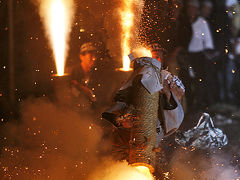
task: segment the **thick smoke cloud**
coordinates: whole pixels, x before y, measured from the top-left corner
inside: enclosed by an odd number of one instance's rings
[[[14,179],[48,179],[83,179],[95,166],[100,158],[98,150],[99,143],[102,137],[101,129],[94,123],[96,117],[92,117],[85,115],[81,115],[77,112],[72,111],[70,108],[64,108],[55,104],[44,98],[38,99],[29,99],[22,104],[21,111],[22,121],[18,125],[10,123],[4,127],[4,134],[5,140],[8,144],[4,149],[1,158],[1,164],[3,168],[2,175],[7,178],[11,177]]]
[[[102,140],[103,134],[102,129],[96,125],[96,117],[73,111],[73,107],[62,106],[45,98],[38,99],[29,99],[23,102],[21,109],[21,120],[23,121],[18,124],[14,123],[10,123],[5,126],[3,132],[6,145],[0,159],[0,163],[2,167],[0,174],[1,179],[17,179],[15,180],[31,179],[46,180],[44,179],[64,180],[69,179],[106,180],[137,179],[150,180],[133,167],[129,166],[127,162],[117,162],[108,154],[102,152],[109,152],[110,144],[107,139]]]
[[[178,180],[182,180],[183,178],[187,180],[191,180],[195,179],[200,180],[228,180],[235,179],[239,178],[239,173],[236,168],[231,165],[230,163],[230,159],[231,159],[229,155],[219,150],[216,152],[200,152],[196,150],[193,151],[185,149],[178,149],[174,154],[172,159],[170,163],[170,171],[171,177],[170,179]]]

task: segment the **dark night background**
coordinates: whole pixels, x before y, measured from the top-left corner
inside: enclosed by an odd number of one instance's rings
[[[50,100],[54,93],[52,81],[52,75],[56,73],[55,65],[52,55],[52,51],[45,36],[43,26],[39,16],[37,6],[29,0],[13,0],[13,38],[14,46],[13,50],[14,80],[14,87],[15,101],[11,103],[10,96],[9,47],[9,21],[8,0],[0,0],[0,121],[0,126],[4,126],[8,121],[19,121],[21,115],[19,109],[22,102],[30,97],[40,97],[47,96]],[[107,46],[109,35],[107,31],[104,27],[104,19],[109,15],[111,7],[117,7],[117,1],[95,0],[93,2],[85,2],[79,1],[75,3],[76,7],[76,11],[73,23],[70,41],[70,46],[69,55],[67,59],[67,67],[75,64],[78,58],[79,48],[84,42],[91,41],[98,42],[101,56],[110,56]],[[226,124],[219,123],[219,127],[225,131],[229,139],[229,145],[223,148],[223,152],[227,154],[227,164],[231,164],[236,170],[239,170],[239,162],[240,157],[239,146],[240,140],[239,125],[240,117],[239,104],[235,104],[230,102],[221,102],[208,109],[209,113],[214,116],[220,113],[228,119],[230,118],[232,123]],[[144,12],[153,16],[151,23],[155,24],[154,28],[146,28],[143,34],[145,43],[155,41],[159,43],[171,52],[176,45],[177,39],[173,25],[174,21],[167,17],[172,14],[170,6],[166,9],[163,2],[163,6],[157,7],[167,11],[161,11],[162,14],[157,15],[145,9]],[[201,112],[192,114],[188,113],[181,129],[185,130],[195,125]],[[166,146],[170,145],[168,150],[170,153],[175,150],[172,136],[166,140]],[[120,65],[114,54],[111,58],[118,67]],[[146,6],[154,4],[157,1],[146,1]],[[212,1],[220,7],[223,1]],[[3,149],[4,144],[1,136],[0,144],[0,148]],[[218,24],[222,23],[221,18],[215,17],[219,21]],[[143,22],[143,26],[147,26],[149,22]],[[223,33],[219,36],[223,37],[228,36]],[[237,90],[236,99],[240,96]],[[84,28],[84,33],[79,30]],[[154,37],[162,37],[160,40]]]

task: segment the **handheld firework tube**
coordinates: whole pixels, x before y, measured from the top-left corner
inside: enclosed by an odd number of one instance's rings
[[[134,71],[126,83],[119,90],[114,99],[117,103],[111,108],[102,114],[103,118],[114,124],[119,130],[125,128],[131,134],[126,138],[131,140],[127,140],[128,144],[127,144],[129,151],[128,160],[130,165],[137,166],[144,166],[149,168],[150,172],[154,173],[154,168],[156,168],[156,164],[159,164],[159,157],[157,157],[157,152],[159,152],[158,144],[163,136],[169,134],[179,128],[184,116],[184,114],[180,103],[172,96],[174,103],[173,103],[167,107],[167,111],[164,111],[163,106],[167,106],[161,93],[162,88],[163,90],[163,80],[167,80],[170,73],[161,69],[161,64],[158,60],[148,57],[142,57],[140,58],[136,58],[132,60],[134,64]],[[177,86],[176,92],[180,90],[184,92],[184,86],[182,86],[181,81],[176,77],[172,77]],[[118,147],[118,153],[119,151],[119,145]],[[119,138],[122,139],[123,136]]]
[[[66,105],[66,104],[70,103],[70,93],[71,95],[69,88],[69,76],[67,75],[62,76],[54,75],[52,76],[53,80],[53,83],[56,97],[56,101],[60,104],[62,105]]]
[[[133,92],[132,103],[136,110],[136,118],[133,119],[133,127],[131,128],[130,139],[129,163],[134,166],[147,166],[153,174],[154,170],[156,159],[156,153],[154,150],[156,142],[156,129],[158,117],[159,101],[159,92],[152,94],[149,93],[146,88],[142,85],[141,80],[141,76],[137,76],[133,81]]]

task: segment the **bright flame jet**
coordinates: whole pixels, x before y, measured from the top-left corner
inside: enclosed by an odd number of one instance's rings
[[[125,71],[129,71],[130,69],[130,61],[128,55],[129,55],[131,50],[130,45],[131,31],[134,24],[133,20],[134,18],[134,13],[132,12],[132,8],[134,0],[124,0],[124,3],[123,8],[121,12],[121,16],[122,34],[122,46],[121,44],[122,50],[122,57],[123,65],[122,70]]]
[[[74,12],[73,5],[73,0],[40,0],[40,14],[43,20],[48,38],[49,38],[51,46],[52,47],[55,60],[56,63],[57,73],[58,76],[62,76],[64,75],[64,71],[65,63],[67,55],[68,47],[68,41],[71,30],[71,24],[73,17]]]

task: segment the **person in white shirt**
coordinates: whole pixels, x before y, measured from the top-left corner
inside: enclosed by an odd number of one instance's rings
[[[210,51],[211,52],[206,60],[205,72],[207,93],[206,96],[208,96],[208,105],[212,105],[216,103],[219,99],[219,88],[220,84],[218,78],[217,63],[216,62],[219,55],[220,54],[216,47],[215,48],[216,42],[216,35],[217,33],[214,27],[213,22],[214,20],[212,19],[213,5],[211,1],[212,0],[203,0],[201,3],[200,12],[200,16],[206,21],[210,31],[208,39],[205,35],[206,41],[211,42],[211,40],[214,45],[214,50]],[[207,49],[213,49],[208,46]],[[207,54],[205,51],[205,55]]]
[[[192,29],[192,37],[190,43],[188,47],[188,52],[193,52],[193,53],[205,51],[203,50],[207,49],[214,49],[213,41],[211,33],[209,26],[207,22],[203,17],[199,16],[198,17],[199,9],[199,2],[196,0],[190,0],[188,3],[187,13],[191,23]]]
[[[192,38],[188,47],[188,52],[193,52],[193,53],[197,52],[201,52],[207,49],[214,49],[213,41],[210,29],[209,30],[209,26],[206,20],[203,18],[199,16],[196,21],[192,23],[192,32],[193,30]]]
[[[192,35],[189,43],[187,48],[189,68],[194,72],[189,74],[190,78],[188,83],[191,83],[192,91],[192,97],[189,97],[193,105],[195,105],[195,109],[199,110],[200,109],[204,110],[207,106],[209,100],[207,95],[206,97],[207,91],[207,84],[206,71],[205,71],[207,64],[208,59],[206,58],[205,53],[208,50],[213,50],[214,48],[213,40],[211,32],[209,26],[207,22],[204,18],[199,15],[200,5],[198,0],[189,0],[187,4],[187,16],[189,21],[191,25]]]

